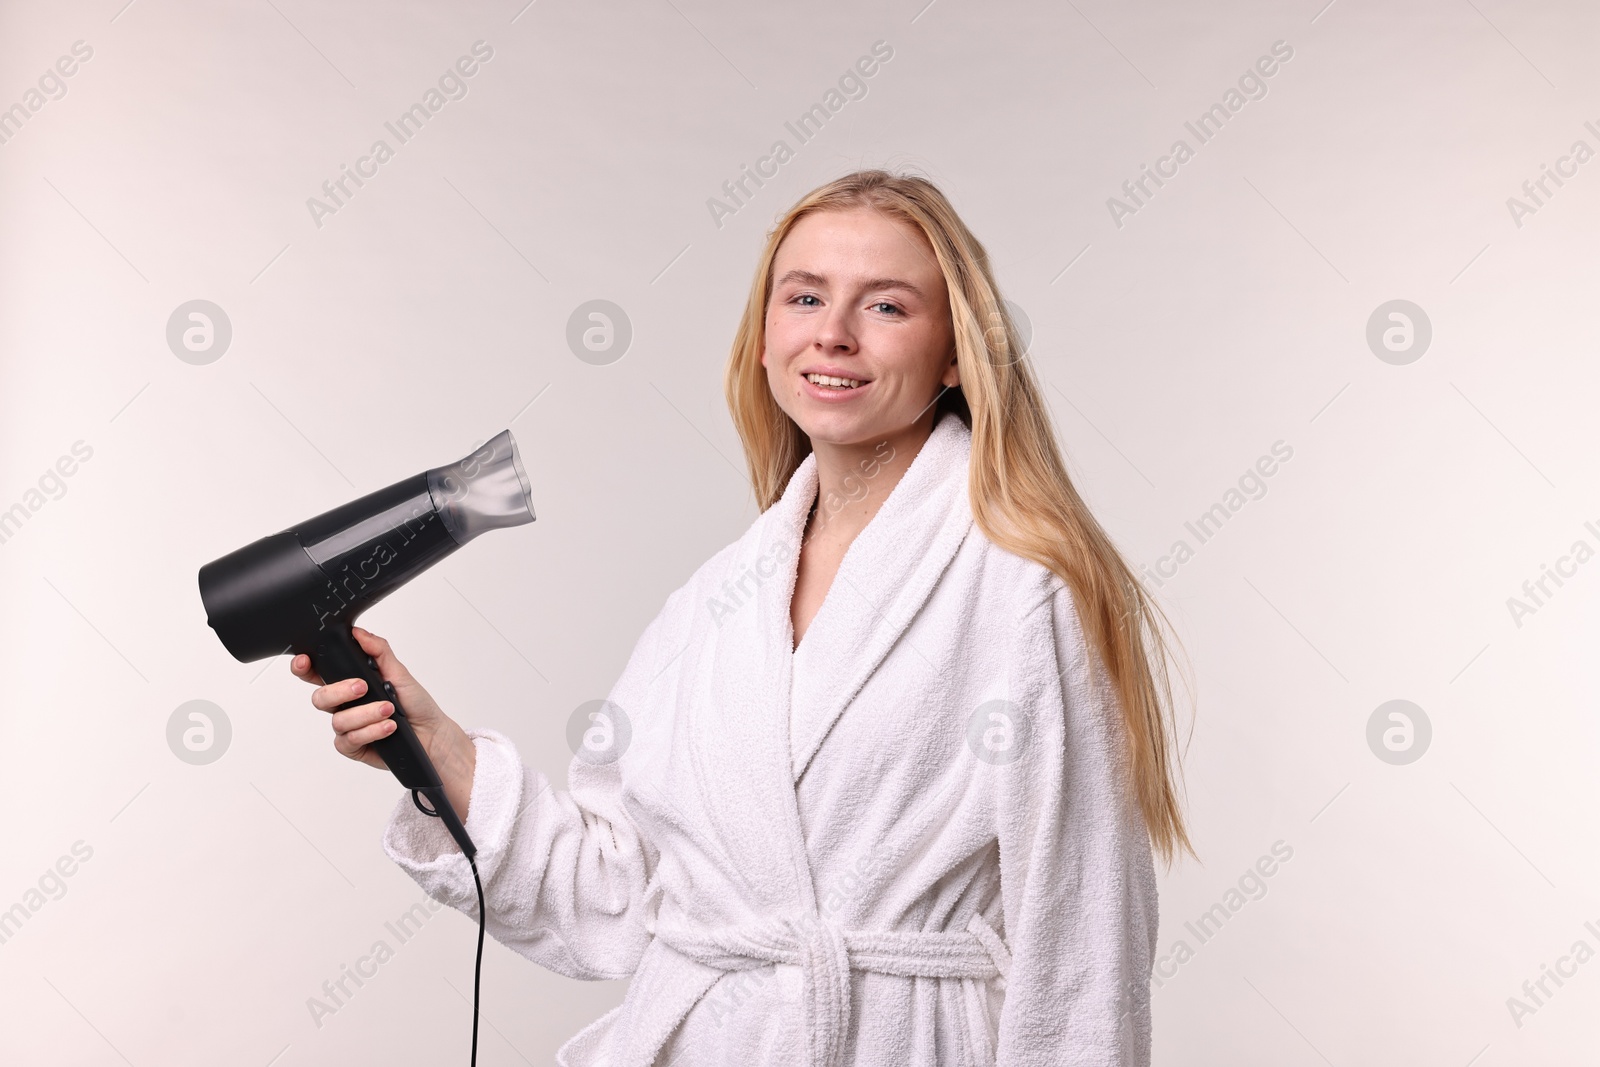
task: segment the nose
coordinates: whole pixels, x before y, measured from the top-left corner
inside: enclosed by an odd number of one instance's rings
[[[814,343],[823,353],[854,353],[857,349],[857,341],[854,335],[852,313],[847,304],[839,303],[830,308],[820,321]]]

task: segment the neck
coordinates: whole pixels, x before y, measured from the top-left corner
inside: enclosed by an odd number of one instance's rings
[[[816,539],[832,545],[847,545],[867,526],[903,476],[930,435],[938,412],[928,412],[906,428],[868,441],[843,445],[812,439],[812,446],[816,459],[818,494],[805,537],[807,541]]]

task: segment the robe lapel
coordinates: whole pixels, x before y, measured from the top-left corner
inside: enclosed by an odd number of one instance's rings
[[[946,412],[876,515],[851,544],[794,660],[804,668],[796,675],[791,695],[790,781],[798,781],[836,721],[902,636],[927,599],[972,525],[967,493],[971,434],[956,415]],[[793,641],[789,616],[792,596],[765,590],[778,617],[767,622]],[[931,677],[947,666],[907,643],[903,655],[921,663]],[[816,474],[812,468],[802,509],[808,508],[815,493]],[[785,562],[797,572],[797,560]]]
[[[970,433],[954,414],[945,414],[871,522],[853,542],[804,640],[810,669],[796,680],[790,612],[805,521],[817,491],[816,456],[807,456],[778,500],[737,548],[726,572],[734,584],[749,576],[757,583],[752,597],[718,620],[706,666],[706,699],[691,710],[693,776],[699,810],[736,872],[735,887],[754,914],[816,909],[815,891],[794,786],[834,723],[918,613],[972,525],[966,494]],[[801,705],[800,732],[790,743],[792,699]],[[929,661],[930,674],[943,666]]]
[[[779,501],[765,512],[733,552],[721,589],[712,592],[735,608],[719,613],[710,637],[712,648],[703,668],[709,675],[702,690],[707,696],[692,709],[694,777],[703,818],[713,825],[725,862],[734,865],[735,885],[752,916],[789,913],[798,905],[808,911],[816,905],[788,763],[788,727],[792,673],[787,605],[794,586],[800,534],[816,489],[815,456],[809,456],[797,470]]]

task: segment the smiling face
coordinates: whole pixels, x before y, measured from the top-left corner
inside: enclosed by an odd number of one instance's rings
[[[944,387],[959,385],[947,289],[932,248],[918,229],[868,208],[822,211],[803,218],[787,234],[774,257],[772,290],[766,313],[763,363],[775,401],[816,444],[867,445],[898,435],[917,422],[934,418],[932,403]]]

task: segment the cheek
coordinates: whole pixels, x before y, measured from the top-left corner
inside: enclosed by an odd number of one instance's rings
[[[897,363],[905,377],[915,380],[936,380],[943,374],[948,363],[949,342],[936,330],[929,330],[914,338],[907,338],[908,342],[898,354]]]
[[[799,348],[803,348],[805,343],[791,324],[786,324],[781,318],[768,323],[765,333],[765,345],[764,354],[768,366],[780,365]]]
[[[762,351],[762,364],[771,374],[781,370],[784,360],[782,354],[783,350],[781,341],[769,333]]]

